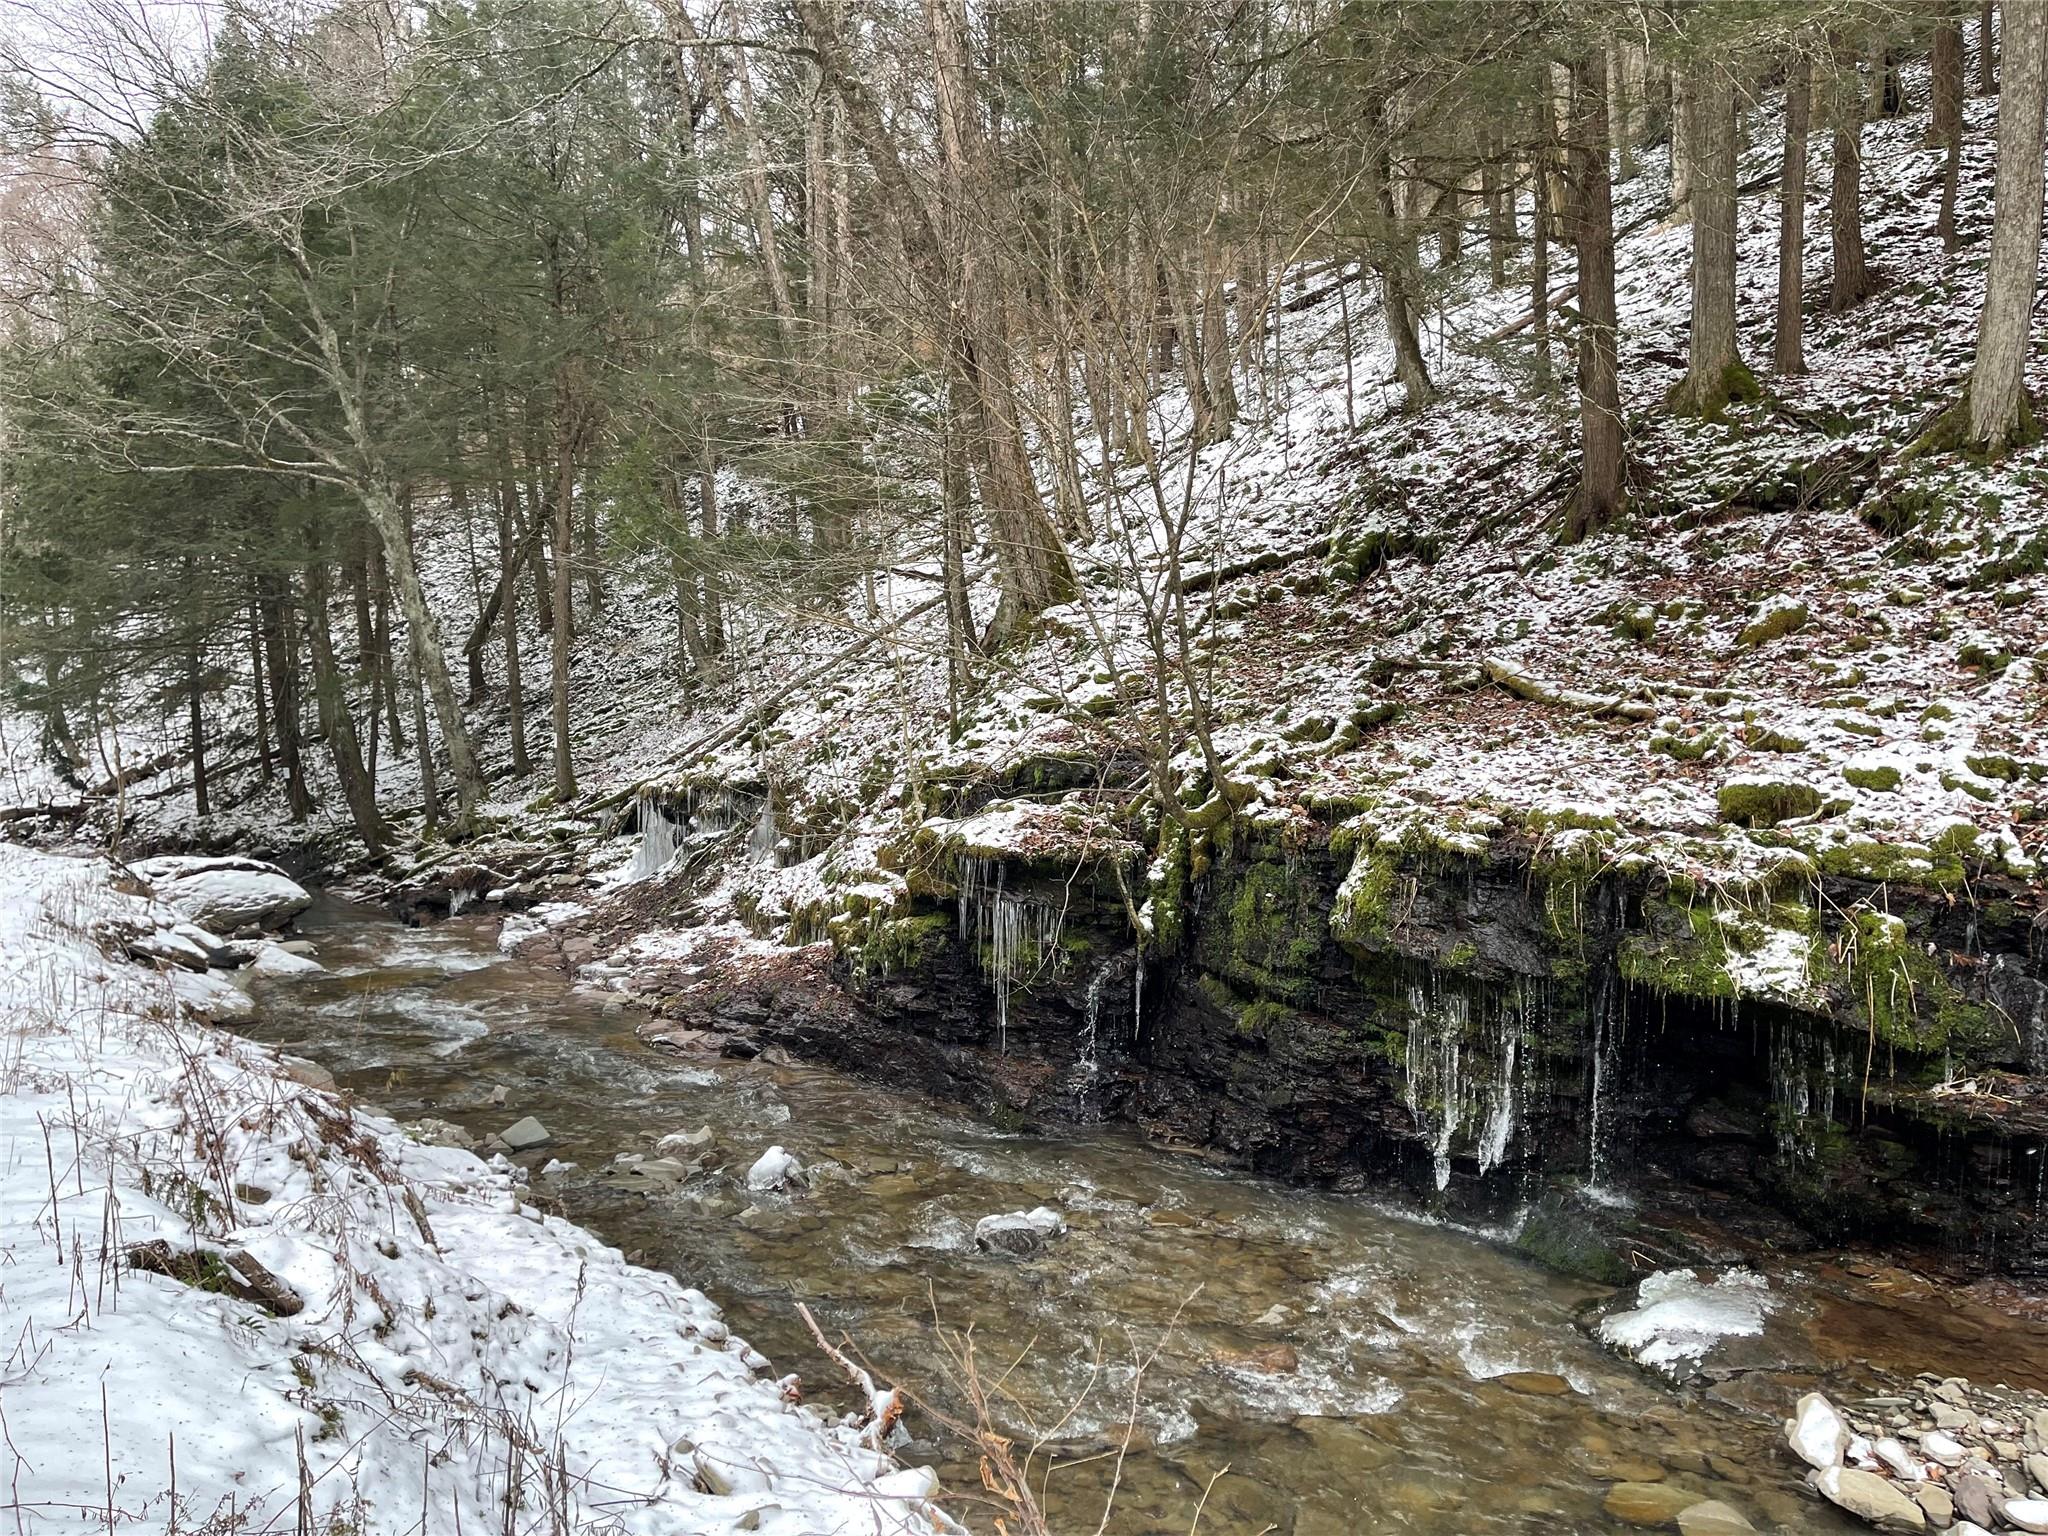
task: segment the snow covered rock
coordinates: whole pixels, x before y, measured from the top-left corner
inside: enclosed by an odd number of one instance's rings
[[[1691,1376],[1721,1340],[1761,1335],[1771,1302],[1766,1281],[1753,1271],[1734,1268],[1704,1283],[1690,1270],[1655,1271],[1638,1286],[1635,1307],[1607,1315],[1597,1326],[1601,1341],[1637,1363],[1679,1381]]]
[[[1820,1393],[1809,1393],[1799,1399],[1793,1417],[1785,1422],[1787,1440],[1794,1452],[1811,1466],[1820,1470],[1841,1465],[1851,1437],[1845,1421],[1829,1400]]]
[[[256,948],[256,952],[246,966],[247,975],[264,978],[323,973],[325,969],[319,962],[305,955],[271,942],[262,942]]]
[[[150,884],[152,895],[197,925],[218,934],[231,934],[250,926],[272,929],[281,927],[312,905],[312,896],[277,866],[249,858],[171,855],[139,861],[131,867]]]
[[[1925,1479],[1925,1469],[1906,1449],[1902,1442],[1894,1438],[1886,1437],[1875,1442],[1872,1447],[1872,1454],[1900,1481],[1907,1484],[1917,1484]]]
[[[1065,1234],[1067,1226],[1063,1215],[1042,1205],[1028,1212],[1015,1212],[985,1217],[977,1222],[974,1233],[975,1245],[983,1251],[1019,1258],[1035,1257],[1042,1253],[1051,1239]]]
[[[785,1189],[805,1182],[803,1166],[797,1158],[778,1145],[770,1147],[750,1168],[746,1177],[747,1186],[752,1190],[765,1192]]]

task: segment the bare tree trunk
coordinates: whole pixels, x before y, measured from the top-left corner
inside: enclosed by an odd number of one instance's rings
[[[1862,103],[1854,62],[1837,52],[1833,102],[1833,131],[1829,205],[1832,260],[1829,307],[1838,314],[1865,298],[1873,288],[1866,264],[1860,213]]]
[[[292,822],[304,822],[314,805],[305,779],[300,727],[295,647],[291,635],[291,613],[284,583],[274,576],[265,578],[259,604],[262,613],[266,667],[271,693],[271,716],[277,738],[279,759],[285,771],[287,804]]]
[[[709,548],[722,535],[721,518],[717,482],[717,450],[707,439],[703,447],[703,467],[700,474],[700,523],[701,537]],[[721,593],[713,570],[705,576],[703,598],[703,619],[707,658],[712,664],[706,675],[707,682],[716,677],[718,660],[726,654],[726,641]]]
[[[1670,74],[1670,191],[1672,206],[1671,223],[1683,223],[1691,217],[1691,207],[1694,147],[1691,142],[1692,113],[1690,104],[1691,80],[1683,70],[1674,65]]]
[[[1976,354],[1968,386],[1969,443],[1994,455],[2036,438],[2040,430],[2025,395],[2025,376],[2042,239],[2044,131],[2048,131],[2048,0],[2005,0],[2002,43],[2004,55],[1992,240]]]
[[[251,604],[249,611],[248,647],[251,671],[254,712],[254,728],[257,741],[261,779],[266,784],[272,782],[275,776],[267,705],[260,611],[260,604]]]
[[[1995,95],[1999,91],[1994,24],[1994,0],[1981,0],[1978,18],[1977,95]]]
[[[1942,189],[1936,227],[1945,252],[1953,253],[1959,246],[1956,217],[1962,135],[1962,106],[1964,94],[1963,41],[1961,27],[1951,22],[1938,26],[1933,36],[1931,66],[1932,108],[1928,143],[1945,149]]]
[[[1617,40],[1609,44],[1606,54],[1607,83],[1612,131],[1616,146],[1618,180],[1629,181],[1637,174],[1634,153],[1636,146],[1632,128],[1634,113],[1634,100],[1626,59],[1627,43]]]
[[[388,739],[393,753],[402,753],[408,750],[406,737],[400,719],[397,700],[397,676],[390,645],[390,588],[381,555],[373,550],[372,577],[375,590],[374,621],[379,677],[384,685],[383,694]],[[373,762],[375,757],[376,717],[373,709],[371,719],[372,753]]]
[[[1417,319],[1410,295],[1409,281],[1415,238],[1396,208],[1386,117],[1382,114],[1377,125],[1381,144],[1375,152],[1372,170],[1383,233],[1373,246],[1382,288],[1383,313],[1395,355],[1396,373],[1404,392],[1403,410],[1408,413],[1420,412],[1435,395],[1417,333]]]
[[[1788,65],[1780,194],[1781,221],[1773,344],[1773,367],[1780,375],[1797,375],[1806,372],[1803,350],[1803,267],[1808,145],[1810,126],[1812,67],[1810,56],[1801,50]]]
[[[532,773],[532,765],[527,752],[517,604],[518,552],[514,534],[514,491],[508,480],[501,480],[498,493],[498,546],[503,597],[501,611],[505,656],[507,712],[510,741],[510,768],[514,778],[523,779]]]
[[[387,834],[365,771],[359,741],[345,695],[342,676],[335,658],[329,621],[326,565],[316,559],[306,569],[308,628],[320,722],[353,823],[371,857],[380,856],[387,844]]]
[[[1550,97],[1550,70],[1546,62],[1542,70],[1539,100],[1537,149],[1532,164],[1532,222],[1530,279],[1532,314],[1533,384],[1539,398],[1550,395],[1553,385],[1550,312],[1549,303],[1552,163],[1555,117]]]
[[[469,734],[445,661],[445,650],[438,621],[429,607],[412,556],[403,515],[395,496],[380,483],[367,487],[363,498],[383,541],[387,572],[404,613],[428,694],[433,703],[454,777],[458,801],[458,834],[467,836],[486,793]]]
[[[1696,69],[1688,96],[1691,121],[1687,137],[1694,150],[1691,298],[1691,324],[1687,372],[1671,394],[1671,408],[1685,414],[1716,418],[1733,397],[1754,392],[1754,384],[1740,358],[1736,322],[1737,271],[1735,101],[1733,81],[1719,64],[1708,62]]]
[[[553,601],[555,624],[551,654],[554,792],[557,805],[566,804],[578,794],[572,756],[569,690],[572,598],[571,545],[573,535],[575,474],[572,389],[558,391],[557,474],[552,523],[554,548]]]
[[[1482,194],[1485,208],[1488,242],[1489,282],[1493,289],[1503,288],[1514,235],[1515,212],[1512,194],[1503,184],[1503,167],[1497,135],[1489,135],[1481,170]]]
[[[211,813],[205,743],[203,708],[203,658],[200,644],[195,636],[186,651],[186,689],[188,708],[188,725],[192,770],[192,779],[196,816],[202,820],[209,818]],[[185,561],[188,586],[191,582],[192,559],[188,556]]]
[[[1579,277],[1578,381],[1581,401],[1582,473],[1579,493],[1567,523],[1566,540],[1575,542],[1618,518],[1624,503],[1623,429],[1618,375],[1618,324],[1607,118],[1603,70],[1597,55],[1586,53],[1575,60],[1572,125],[1572,232]]]

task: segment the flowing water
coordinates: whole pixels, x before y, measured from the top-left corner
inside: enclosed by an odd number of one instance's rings
[[[255,1034],[321,1061],[362,1098],[403,1118],[436,1115],[480,1135],[536,1114],[555,1140],[529,1156],[535,1198],[718,1299],[733,1325],[822,1404],[851,1401],[838,1372],[811,1343],[793,1307],[807,1301],[828,1331],[848,1334],[885,1375],[963,1415],[960,1331],[972,1325],[974,1364],[1008,1430],[1046,1443],[1044,1494],[1057,1532],[1094,1532],[1114,1489],[1110,1532],[1227,1533],[1622,1531],[1602,1503],[1614,1481],[1651,1479],[1735,1504],[1762,1530],[1860,1530],[1806,1495],[1770,1421],[1814,1378],[1774,1367],[1706,1394],[1674,1392],[1601,1349],[1574,1322],[1577,1309],[1604,1292],[1542,1272],[1487,1239],[1349,1197],[1295,1189],[1161,1150],[1118,1128],[1076,1127],[1045,1137],[1007,1134],[959,1107],[908,1097],[822,1070],[671,1058],[635,1040],[628,1020],[550,972],[497,954],[490,919],[469,916],[423,931],[325,901],[303,923],[329,974],[267,984]],[[1836,1270],[1772,1275],[1803,1359],[1834,1387],[1874,1381],[1865,1363],[1993,1375],[2048,1366],[2042,1332],[1936,1294],[1887,1295]],[[656,1137],[709,1125],[726,1171],[651,1190],[609,1167],[616,1153],[652,1153]],[[1035,1262],[976,1253],[976,1219],[1045,1204],[1063,1211],[1072,1229]],[[970,1525],[992,1529],[974,1466],[925,1413],[905,1459],[935,1462]],[[772,1144],[792,1150],[811,1170],[808,1193],[750,1195],[744,1170]],[[550,1157],[578,1165],[564,1174],[539,1172]]]

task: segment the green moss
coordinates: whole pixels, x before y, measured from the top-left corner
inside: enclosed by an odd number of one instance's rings
[[[1842,768],[1842,778],[1855,788],[1878,792],[1892,792],[1898,789],[1903,778],[1897,768],[1888,764],[1861,766],[1851,764]]]
[[[1702,905],[1690,905],[1675,894],[1645,907],[1646,928],[1624,936],[1616,952],[1616,966],[1626,980],[1657,992],[1701,999],[1733,999],[1737,994],[1736,982],[1728,967],[1728,940],[1712,909]]]
[[[1479,957],[1479,951],[1476,944],[1468,940],[1462,940],[1453,944],[1443,952],[1438,963],[1441,968],[1454,971],[1469,969]]]
[[[1393,850],[1378,845],[1357,848],[1350,871],[1335,896],[1330,919],[1330,932],[1341,942],[1356,945],[1371,945],[1389,938],[1396,919],[1395,904],[1400,883],[1398,856]]]
[[[1821,809],[1824,799],[1812,786],[1795,781],[1748,778],[1727,783],[1719,790],[1717,799],[1722,820],[1752,827],[1769,827],[1794,818],[1812,815]]]
[[[1676,414],[1694,416],[1707,421],[1720,422],[1730,404],[1755,402],[1764,398],[1764,392],[1752,370],[1738,360],[1724,368],[1718,376],[1694,382],[1689,373],[1675,385],[1666,400],[1667,407]]]
[[[1299,998],[1311,989],[1324,938],[1311,889],[1282,863],[1260,859],[1229,866],[1217,906],[1202,927],[1199,949],[1204,964],[1238,985],[1265,995]]]
[[[1298,1016],[1294,1010],[1271,1000],[1262,999],[1249,1004],[1238,1016],[1237,1027],[1239,1034],[1248,1037],[1262,1037],[1278,1032]]]
[[[2021,766],[2012,758],[2002,754],[1987,753],[1966,755],[1964,761],[1970,772],[1982,778],[2010,782],[2018,780],[2021,776]]]
[[[1851,912],[1832,946],[1817,948],[1815,965],[1829,971],[1842,986],[1852,1007],[1860,1012],[1874,1038],[1892,1048],[1919,1056],[1984,1049],[1998,1040],[1997,1014],[1961,991],[1940,960],[1913,939],[1904,919],[1878,910],[1860,908]]]
[[[1802,600],[1768,606],[1738,633],[1738,645],[1754,647],[1804,628],[1810,619],[1810,609]]]
[[[881,976],[914,970],[949,943],[955,926],[953,919],[943,912],[871,922],[859,942],[841,945],[838,934],[834,932],[835,946],[851,957],[858,974]]]
[[[1937,857],[1928,846],[1909,842],[1889,843],[1858,839],[1821,847],[1817,855],[1822,874],[1882,883],[1900,883],[1942,889],[1960,881],[1963,872],[1958,859]]]

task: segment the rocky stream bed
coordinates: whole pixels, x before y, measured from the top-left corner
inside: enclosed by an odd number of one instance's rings
[[[1307,1187],[1244,1171],[1233,1152],[1108,1121],[1055,1127],[1031,1114],[971,1112],[928,1094],[921,1073],[885,1085],[802,1063],[741,1000],[726,1029],[650,1046],[641,1004],[501,952],[492,915],[405,929],[370,911],[324,901],[299,923],[326,972],[258,982],[257,1034],[322,1063],[345,1088],[418,1123],[417,1135],[492,1144],[528,1175],[533,1196],[724,1301],[733,1326],[825,1403],[849,1393],[796,1314],[798,1300],[926,1402],[905,1417],[905,1458],[934,1465],[969,1525],[989,1525],[974,1466],[940,1421],[968,1404],[961,1332],[972,1325],[976,1371],[1000,1379],[1003,1428],[1042,1451],[1055,1530],[1095,1524],[1110,1503],[1110,1531],[1246,1531],[1320,1532],[1851,1531],[1876,1518],[1932,1530],[1966,1517],[2001,1478],[1983,1529],[2025,1528],[2037,1434],[2022,1389],[2048,1378],[2048,1331],[2009,1287],[1898,1268],[1865,1252],[1784,1243],[1784,1222],[1658,1173],[1609,1179],[1568,1211],[1542,1193],[1489,1219],[1402,1202],[1395,1188]],[[1625,1232],[1662,1234],[1614,1284],[1534,1264],[1516,1246],[1593,1208],[1613,1210]],[[1836,1462],[1810,1466],[1785,1418],[1811,1392],[1839,1405],[1847,1430]],[[1087,1096],[1120,1091],[1106,1051],[1090,1073],[1073,1061],[1052,1074],[1020,1053],[1014,1069]],[[1956,1413],[1973,1414],[1976,1431],[1948,1430],[1983,1471],[1944,1464],[1929,1436]],[[1414,1187],[1437,1191],[1426,1142]],[[817,1004],[796,1044],[814,1042],[825,1013]]]

